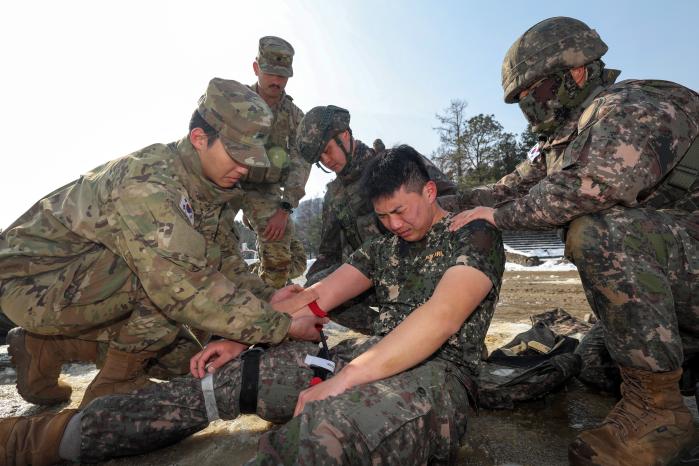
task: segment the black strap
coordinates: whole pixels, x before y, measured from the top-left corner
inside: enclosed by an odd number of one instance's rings
[[[258,397],[259,367],[260,358],[264,351],[262,348],[254,347],[247,350],[241,355],[242,365],[241,386],[239,400],[240,414],[252,414],[256,413]]]

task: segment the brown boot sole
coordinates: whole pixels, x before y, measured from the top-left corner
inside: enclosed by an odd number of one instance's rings
[[[32,361],[32,356],[26,351],[25,340],[26,332],[23,328],[17,327],[7,333],[8,351],[11,357],[11,361],[15,368],[17,376],[17,382],[16,387],[18,392],[24,400],[34,404],[45,405],[52,405],[62,403],[70,400],[70,391],[65,397],[43,397],[32,392],[29,386],[28,379],[28,369]]]

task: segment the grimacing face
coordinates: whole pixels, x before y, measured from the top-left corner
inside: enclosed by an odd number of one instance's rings
[[[373,201],[374,210],[381,223],[392,233],[409,242],[419,241],[426,235],[435,221],[435,205],[431,197],[429,184],[436,191],[435,182],[429,181],[423,188],[421,192],[408,192],[403,185],[390,196],[377,199]]]

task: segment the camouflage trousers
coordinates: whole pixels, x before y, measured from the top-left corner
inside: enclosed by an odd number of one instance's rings
[[[373,326],[378,317],[378,312],[375,308],[378,306],[376,297],[373,289],[371,289],[333,309],[329,316],[332,321],[361,334],[368,335],[374,334]],[[325,278],[338,268],[338,266],[333,266],[317,272],[310,276],[307,276],[307,280],[304,286],[310,286]]]
[[[32,333],[44,335],[58,335],[107,343],[122,351],[160,351],[172,344],[178,336],[180,326],[160,312],[148,297],[134,274],[128,272],[119,277],[112,274],[112,270],[129,270],[124,267],[113,267],[116,261],[123,260],[107,250],[101,249],[83,255],[59,270],[47,272],[32,276],[3,280],[0,284],[0,309],[17,325]]]
[[[588,301],[601,323],[604,346],[615,364],[656,372],[672,371],[682,366],[686,351],[696,351],[699,347],[699,241],[686,212],[657,210],[641,208],[632,209],[616,207],[603,212],[578,218],[571,223],[566,240],[566,255],[577,265]],[[590,340],[587,348],[581,348],[588,353],[595,351]]]
[[[259,443],[257,456],[250,464],[425,464],[430,461],[453,461],[466,426],[468,402],[466,390],[454,366],[437,358],[395,376],[351,389],[339,396],[308,404],[299,416],[292,418],[299,392],[308,387],[313,371],[302,362],[307,354],[317,354],[317,345],[305,342],[289,342],[266,350],[260,359],[257,415],[272,422],[287,424],[265,434]],[[172,444],[206,427],[209,423],[200,381],[191,377],[183,377],[133,394],[108,396],[94,400],[81,414],[81,462],[96,462],[117,456],[138,454]],[[219,370],[215,377],[214,388],[219,415],[224,419],[233,419],[240,414],[241,359],[237,358]],[[377,342],[377,337],[346,340],[332,349],[333,357],[339,368]]]
[[[247,189],[236,207],[242,209],[252,228],[257,235],[257,243],[260,260],[258,271],[259,276],[267,283],[276,288],[284,287],[291,276],[292,260],[298,270],[299,258],[303,256],[302,273],[305,268],[305,253],[302,243],[296,240],[292,251],[292,242],[294,238],[294,226],[291,218],[289,218],[283,237],[276,241],[266,240],[262,235],[269,220],[279,208],[279,190],[278,185],[270,185],[269,189]]]
[[[307,266],[307,262],[305,248],[299,239],[293,236],[290,242],[290,248],[291,260],[288,279],[298,278],[305,273]],[[250,265],[250,271],[257,275],[261,275],[261,262],[259,261]],[[257,246],[259,248],[259,242]]]

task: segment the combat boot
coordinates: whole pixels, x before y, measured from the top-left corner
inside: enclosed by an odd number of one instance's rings
[[[16,327],[8,333],[7,340],[9,345],[8,350],[17,373],[17,390],[24,399],[34,404],[49,405],[69,401],[72,389],[69,385],[59,380],[63,363],[80,361],[85,362],[95,362],[97,355],[97,343],[73,338],[57,336],[46,336],[33,334],[20,327]]]
[[[103,396],[118,393],[129,393],[152,384],[145,372],[145,367],[148,360],[154,357],[158,353],[149,351],[129,352],[117,350],[110,346],[107,353],[103,366],[95,378],[87,388],[80,405],[81,410],[94,399]]]
[[[58,413],[46,412],[32,417],[13,417],[0,420],[0,463],[7,466],[22,466],[26,465],[39,466],[47,466],[62,462],[59,453],[59,448],[62,437],[69,421],[79,411],[72,409]]]
[[[635,369],[621,367],[622,383],[621,389],[622,398],[607,416],[600,427],[580,433],[569,448],[569,460],[572,465],[665,465],[681,452],[682,448],[691,442],[694,432],[693,417],[685,405],[677,383],[682,375],[682,368],[670,372],[656,373]]]

